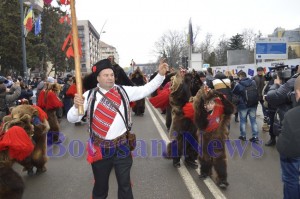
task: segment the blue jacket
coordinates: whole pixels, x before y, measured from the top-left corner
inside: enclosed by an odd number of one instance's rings
[[[247,87],[251,85],[252,84],[256,85],[255,81],[246,77],[246,78],[241,79],[237,85],[236,83],[236,85],[232,91],[232,93],[239,96],[239,102],[237,106],[238,111],[239,110],[242,110],[250,107],[247,107],[245,101],[243,97],[243,93],[245,89],[245,87]],[[257,106],[256,104],[255,106]]]

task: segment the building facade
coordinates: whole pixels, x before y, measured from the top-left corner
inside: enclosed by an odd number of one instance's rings
[[[294,50],[298,59],[300,56],[300,27],[293,30],[286,30],[283,28],[279,27],[274,30],[274,32],[270,35],[267,36],[270,37],[285,38],[287,41],[288,47],[289,47],[293,50]]]
[[[104,42],[99,40],[99,46],[100,52],[99,50],[100,56],[100,60],[108,58],[111,55],[115,56],[114,57],[114,61],[117,63],[119,63],[119,55],[115,47],[112,46],[107,44]]]
[[[84,74],[90,73],[92,65],[98,61],[99,59],[99,42],[100,36],[96,29],[94,27],[90,22],[89,20],[78,20],[77,24],[78,28],[78,36],[81,41],[82,50],[81,65],[81,73]]]

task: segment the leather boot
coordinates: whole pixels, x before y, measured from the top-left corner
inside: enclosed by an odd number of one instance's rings
[[[276,139],[271,137],[271,139],[264,145],[267,146],[272,146],[276,145]]]

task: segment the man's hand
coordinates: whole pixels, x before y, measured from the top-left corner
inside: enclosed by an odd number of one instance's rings
[[[160,65],[159,63],[158,71],[160,75],[164,76],[168,70],[168,64],[166,63],[166,59],[164,58],[160,60]]]
[[[84,104],[84,97],[79,95],[79,94],[76,93],[74,97],[74,104],[77,109],[79,106]]]

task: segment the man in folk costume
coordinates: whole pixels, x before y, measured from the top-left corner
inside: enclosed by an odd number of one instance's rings
[[[59,138],[60,132],[60,127],[56,113],[57,109],[62,107],[63,105],[62,101],[60,100],[58,96],[60,91],[60,84],[56,83],[54,78],[50,77],[48,77],[48,81],[46,85],[46,89],[41,91],[39,96],[37,105],[41,108],[46,112],[48,116],[48,120],[50,128],[47,134],[47,143],[48,145],[52,145],[53,143],[57,143],[61,142]]]
[[[229,185],[227,181],[227,164],[226,159],[225,144],[224,140],[228,138],[229,131],[228,130],[228,126],[230,122],[231,114],[233,114],[235,109],[233,104],[224,97],[225,96],[217,91],[208,89],[208,87],[202,87],[194,98],[193,104],[195,113],[194,118],[197,129],[199,148],[199,159],[201,167],[200,170],[200,178],[205,178],[212,174],[212,168],[213,166],[217,174],[217,185],[221,188],[225,188]],[[216,148],[210,146],[215,146],[216,143],[222,147]]]
[[[131,123],[129,102],[138,100],[150,95],[153,91],[159,87],[164,80],[168,65],[162,61],[159,66],[159,74],[150,82],[143,86],[136,87],[128,86],[120,86],[115,84],[115,77],[112,65],[107,58],[96,63],[92,68],[91,79],[97,79],[98,83],[91,93],[87,90],[83,95],[83,99],[80,95],[76,94],[74,98],[74,105],[69,111],[67,117],[69,122],[74,123],[80,121],[82,116],[78,114],[78,106],[83,104],[84,111],[88,110],[90,137],[87,146],[87,160],[91,164],[95,180],[93,191],[93,198],[107,198],[108,194],[108,185],[109,177],[112,167],[115,170],[118,183],[118,198],[126,199],[133,197],[130,179],[130,172],[132,164],[132,157],[130,153],[129,146],[126,135]]]

